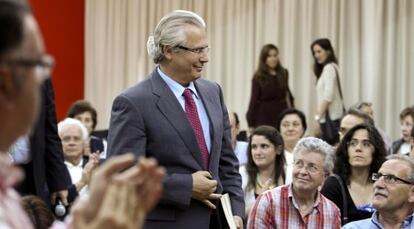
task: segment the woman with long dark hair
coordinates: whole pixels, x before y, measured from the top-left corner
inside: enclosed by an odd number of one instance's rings
[[[288,70],[282,66],[279,56],[279,50],[274,44],[266,44],[261,50],[258,69],[256,71],[253,78],[252,83],[251,97],[247,114],[247,120],[250,130],[261,125],[265,125],[276,126],[280,113],[287,108],[294,107],[294,99],[290,91],[288,83]]]
[[[323,195],[335,203],[341,211],[342,220],[342,224],[345,224],[344,217],[347,216],[347,222],[368,218],[372,216],[373,209],[371,203],[372,198],[374,193],[373,186],[372,174],[378,171],[385,159],[387,153],[384,142],[381,135],[374,126],[367,124],[359,124],[348,131],[340,142],[336,152],[336,160],[334,170],[336,177],[332,176],[327,178],[321,191]],[[341,182],[344,188],[344,194],[341,190]],[[345,195],[345,201],[342,196]]]
[[[312,54],[314,58],[314,65],[313,70],[317,80],[316,84],[317,96],[317,108],[315,116],[314,116],[316,123],[314,130],[316,136],[320,136],[324,140],[332,145],[336,144],[339,140],[339,136],[338,132],[341,118],[344,112],[344,106],[341,98],[339,77],[338,62],[333,47],[328,39],[316,39],[312,44],[311,47]],[[333,121],[333,126],[328,126],[327,123],[328,118]],[[331,135],[327,129],[331,130]]]
[[[257,196],[263,192],[273,188],[284,184],[286,178],[285,169],[284,146],[282,137],[278,131],[272,126],[258,126],[249,137],[248,150],[248,160],[245,166],[240,166],[240,172],[242,179],[246,208],[246,214],[247,216],[254,203]]]

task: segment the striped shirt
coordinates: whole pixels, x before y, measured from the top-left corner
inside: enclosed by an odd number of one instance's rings
[[[338,229],[341,227],[340,212],[336,205],[318,192],[317,197],[312,210],[308,215],[302,217],[299,211],[298,205],[292,193],[292,184],[288,185],[280,186],[274,189],[265,192],[258,197],[252,210],[249,216],[247,229],[279,228],[284,229],[290,228],[305,229],[320,229],[324,228],[329,229]]]

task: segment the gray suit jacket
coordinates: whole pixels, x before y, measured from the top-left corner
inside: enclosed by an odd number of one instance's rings
[[[209,208],[199,201],[191,198],[192,192],[192,173],[203,170],[203,159],[192,128],[183,109],[171,90],[155,70],[146,80],[126,90],[116,97],[113,103],[108,139],[108,155],[114,155],[132,152],[137,156],[155,157],[160,164],[166,168],[167,174],[163,184],[164,190],[160,201],[156,208],[147,216],[145,228],[209,228],[209,224],[211,212]],[[210,125],[211,145],[209,167],[209,171],[218,182],[217,193],[229,193],[234,215],[244,216],[244,207],[243,192],[241,188],[241,177],[238,171],[238,161],[232,149],[230,139],[230,128],[227,110],[224,104],[221,88],[218,84],[202,79],[197,79],[194,83],[198,93],[202,100],[208,114]]]

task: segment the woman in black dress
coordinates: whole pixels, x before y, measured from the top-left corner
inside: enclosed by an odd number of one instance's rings
[[[359,124],[348,131],[338,146],[336,153],[336,159],[334,171],[337,177],[331,176],[327,178],[321,191],[323,195],[335,203],[341,211],[342,224],[371,217],[374,210],[371,203],[374,192],[373,187],[374,182],[372,179],[372,174],[378,171],[385,159],[387,153],[384,142],[381,135],[374,126],[366,124]],[[341,190],[341,183],[344,188],[343,193]]]
[[[272,44],[266,44],[261,50],[258,68],[253,77],[251,95],[249,107],[247,114],[247,120],[249,128],[252,129],[261,125],[268,125],[276,127],[279,116],[283,110],[294,106],[294,99],[290,91],[288,83],[288,70],[283,67],[280,61],[278,48]]]

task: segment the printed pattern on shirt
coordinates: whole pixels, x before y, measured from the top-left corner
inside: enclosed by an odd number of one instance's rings
[[[275,188],[264,193],[258,197],[252,210],[249,216],[247,229],[254,229],[280,228],[285,229],[291,228],[306,229],[319,229],[324,228],[329,229],[341,227],[340,218],[340,212],[334,203],[324,197],[319,192],[312,211],[307,216],[302,217],[294,202],[295,202],[292,193],[291,185],[286,185]]]

